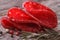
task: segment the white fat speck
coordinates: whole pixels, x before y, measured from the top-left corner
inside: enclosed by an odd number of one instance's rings
[[[8,13],[11,14],[11,12]]]
[[[12,19],[12,21],[15,21],[15,19]]]
[[[8,30],[10,29],[6,29],[6,32],[10,31]]]

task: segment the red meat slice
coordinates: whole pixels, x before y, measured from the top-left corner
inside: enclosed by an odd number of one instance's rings
[[[24,5],[25,10],[30,14],[36,18],[35,21],[37,18],[38,23],[39,21],[41,25],[48,28],[53,28],[57,27],[57,17],[55,13],[50,9],[49,8],[44,6],[41,4],[34,2],[25,2]]]
[[[35,21],[26,21],[16,22],[12,21],[8,18],[5,17],[1,19],[3,20],[1,21],[4,28],[8,29],[12,29],[12,27],[14,31],[16,28],[19,32],[19,30],[30,32],[34,32],[32,33],[36,32],[37,32],[37,33],[41,31],[41,27],[39,27],[40,25],[41,24],[37,25],[39,24]]]
[[[8,16],[11,20],[15,21],[13,20],[17,21],[24,20],[28,20],[33,19],[25,13],[22,9],[14,7],[15,8],[11,8],[8,12]]]
[[[4,28],[8,29],[12,29],[14,27],[13,22],[11,22],[8,18],[4,17],[1,19],[1,23]]]

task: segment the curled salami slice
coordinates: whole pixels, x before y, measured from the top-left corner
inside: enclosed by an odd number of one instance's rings
[[[23,8],[32,13],[38,13],[42,10],[47,10],[53,12],[51,9],[39,3],[35,2],[24,2],[22,6],[25,7]]]
[[[19,8],[14,7],[12,8],[8,11],[8,16],[11,20],[15,21],[13,20],[17,21],[24,20],[28,20],[33,19],[31,17],[26,14],[23,10]]]
[[[4,28],[8,29],[12,29],[14,26],[12,22],[6,17],[4,17],[1,19],[1,23]]]
[[[20,22],[16,22],[11,20],[8,18],[4,17],[4,19],[3,17],[1,22],[4,28],[9,29],[13,29],[13,30],[17,29],[18,31],[22,30],[23,31],[31,32],[35,32],[39,33],[41,31],[41,27],[39,23],[33,20],[34,21],[30,20],[28,21],[27,19],[26,21],[24,20],[22,21],[21,19]]]
[[[18,22],[11,21],[14,23],[16,23],[16,26],[15,26],[18,30],[21,29],[22,31],[33,32],[37,32],[38,33],[42,30],[40,25],[37,21],[31,20],[21,20]]]
[[[26,14],[29,14],[33,16],[33,18],[39,22],[40,22],[41,25],[48,28],[53,28],[57,27],[57,17],[55,13],[50,9],[49,8],[44,6],[41,4],[34,2],[25,2],[24,5],[23,5],[26,11],[27,12],[29,12]]]

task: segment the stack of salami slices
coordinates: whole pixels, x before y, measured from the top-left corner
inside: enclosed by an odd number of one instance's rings
[[[1,23],[5,29],[14,30],[19,31],[17,30],[29,32],[38,33],[43,30],[41,29],[45,27],[46,28],[53,28],[57,27],[57,17],[55,13],[56,12],[54,12],[50,9],[49,8],[44,6],[44,5],[34,2],[26,2],[24,3],[23,4],[23,8],[25,9],[19,9],[21,8],[14,7],[8,10],[7,17],[2,17],[1,22]]]

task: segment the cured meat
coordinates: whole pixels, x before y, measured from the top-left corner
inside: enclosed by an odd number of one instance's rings
[[[32,18],[25,13],[22,9],[15,7],[11,8],[8,12],[8,16],[12,21],[16,20],[14,21],[26,20],[31,20]]]
[[[4,28],[8,29],[12,29],[14,26],[12,22],[6,17],[3,17],[1,20],[1,24],[2,24]]]
[[[56,14],[52,10],[47,7],[46,7],[38,3],[35,2],[25,2],[23,6],[24,6],[24,10],[16,7],[14,7],[9,10],[8,11],[7,17],[4,17],[2,18],[1,23],[3,25],[3,27],[10,30],[13,29],[12,31],[10,31],[11,34],[13,34],[13,32],[15,30],[15,32],[18,32],[16,33],[18,35],[19,33],[18,31],[27,31],[27,32],[34,32],[34,33],[38,33],[44,29],[42,29],[44,26],[45,28],[54,28],[57,27],[57,17]],[[17,30],[19,30],[17,31]],[[15,29],[16,29],[16,30]]]
[[[8,18],[4,17],[4,19],[3,17],[1,21],[3,26],[3,27],[10,30],[14,30],[17,29],[18,31],[23,30],[21,31],[33,32],[37,32],[37,34],[40,30],[41,32],[41,27],[38,26],[40,26],[38,22],[34,21],[24,21],[24,20],[19,22],[15,22],[11,20]]]
[[[48,28],[53,28],[57,27],[57,17],[55,13],[50,9],[49,8],[44,6],[44,5],[34,2],[25,2],[24,5],[23,5],[26,11],[33,16],[34,16],[35,21],[37,18],[38,23],[39,21],[41,25]]]

